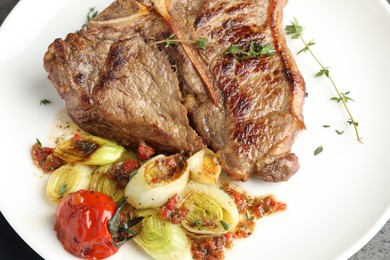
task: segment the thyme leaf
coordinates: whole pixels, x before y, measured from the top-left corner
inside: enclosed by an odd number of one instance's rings
[[[291,25],[287,25],[285,28],[287,34],[291,34],[291,38],[294,39],[298,39],[302,36],[304,28],[300,25],[299,25],[298,21],[294,16],[293,22],[292,20]],[[305,45],[306,47],[306,44]]]
[[[337,102],[338,103],[343,100],[344,100],[345,104],[346,103],[349,101],[354,101],[353,99],[348,96],[348,94],[351,92],[347,91],[349,92],[341,93],[340,92],[341,96],[342,97],[333,97],[329,100],[333,100]]]
[[[251,220],[252,219],[248,211],[246,211],[245,214],[246,220]]]
[[[42,145],[41,141],[37,138],[36,139],[36,145],[37,143],[38,147],[42,147]]]
[[[40,101],[40,105],[46,105],[51,103],[51,101],[47,99],[43,99]]]
[[[325,67],[319,60],[310,47],[316,43],[312,40],[307,43],[303,36],[304,27],[299,24],[298,20],[295,17],[285,28],[286,34],[290,35],[292,39],[300,39],[304,46],[298,53],[306,52],[310,54],[320,67],[320,71],[315,74],[316,77],[325,76],[329,79],[337,96],[330,99],[339,102],[337,103],[341,102],[345,110],[349,117],[347,122],[354,127],[356,137],[358,142],[362,143],[362,138],[359,133],[358,128],[358,122],[354,118],[347,104],[348,101],[353,101],[353,99],[348,96],[349,92],[342,93],[337,86],[330,74],[329,67]]]
[[[68,188],[66,184],[64,184],[60,186],[60,196],[62,197],[64,195]]]
[[[171,36],[170,34],[166,40],[166,45],[163,47],[167,48],[172,45],[176,45],[177,43],[175,40],[175,34],[171,34]]]
[[[358,127],[359,125],[359,123],[358,122],[353,120],[354,119],[350,119],[346,121],[348,122],[347,123],[350,125],[354,125],[352,126]]]
[[[99,12],[98,11],[95,7],[92,7],[91,9],[90,7],[86,17],[86,22],[87,23],[83,24],[82,28],[85,28],[90,20],[91,20],[97,16]]]
[[[126,198],[124,198],[117,203],[117,209],[115,213],[112,218],[108,221],[108,228],[112,236],[112,240],[115,247],[118,247],[122,245],[128,240],[132,239],[137,233],[137,231],[135,231],[131,228],[141,222],[143,219],[143,217],[139,217],[134,219],[122,222],[121,219],[121,212],[122,208],[126,205]]]
[[[314,152],[315,157],[316,156],[322,152],[323,152],[323,146],[322,145],[318,147],[317,147]]]
[[[272,45],[268,43],[264,45],[262,45],[258,42],[252,41],[247,52],[245,50],[240,48],[239,45],[235,44],[226,49],[224,53],[227,54],[240,55],[240,58],[258,57],[268,55],[272,55],[276,52]]]
[[[303,52],[305,52],[309,51],[310,47],[314,45],[315,45],[315,44],[314,40],[310,40],[305,46],[304,48],[297,52],[297,55]]]
[[[329,67],[325,67],[323,68],[318,72],[315,74],[315,77],[318,77],[325,76],[329,78],[330,74]]]
[[[206,46],[208,42],[208,39],[206,38],[201,38],[197,40],[196,39],[196,43],[198,47],[199,48],[203,50],[205,50]]]
[[[226,231],[229,230],[230,227],[229,224],[222,220],[221,219],[220,223]]]
[[[205,50],[207,46],[212,46],[222,50],[222,54],[228,55],[230,54],[234,56],[239,59],[243,59],[251,57],[256,57],[268,55],[273,55],[276,51],[273,46],[269,43],[262,45],[257,41],[253,41],[251,42],[248,50],[243,49],[237,44],[232,44],[230,47],[226,48],[216,44],[210,43],[207,38],[200,38],[195,40],[183,39],[176,39],[176,34],[170,34],[166,39],[157,41],[152,44],[165,44],[164,47],[167,48],[172,45],[176,45],[178,43],[183,43],[192,44],[196,45],[199,49]]]

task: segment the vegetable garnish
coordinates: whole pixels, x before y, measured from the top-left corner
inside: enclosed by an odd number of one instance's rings
[[[75,134],[73,137],[57,145],[53,150],[53,154],[68,163],[80,163],[88,165],[103,165],[108,164],[114,162],[119,159],[122,154],[125,150],[125,148],[113,142],[97,137],[90,135],[83,135]]]
[[[35,164],[41,168],[45,172],[43,173],[48,173],[53,171],[63,165],[64,163],[61,159],[53,155],[53,148],[45,147],[43,147],[41,142],[37,139],[36,138],[36,142],[32,147],[32,157]]]
[[[138,209],[142,209],[154,207],[159,207],[166,203],[174,194],[182,191],[186,185],[189,178],[189,170],[182,156],[178,154],[169,156],[161,155],[161,154],[154,157],[141,166],[137,171],[136,175],[130,179],[125,189],[125,196],[127,197],[127,201],[134,207]]]
[[[113,162],[102,165],[96,165],[94,160],[84,163],[84,159],[79,163],[62,161],[55,170],[51,170],[51,175],[47,184],[47,196],[51,201],[59,203],[57,212],[55,229],[65,249],[78,257],[92,259],[106,258],[117,252],[120,246],[132,239],[155,259],[209,259],[215,257],[222,259],[226,249],[231,247],[234,239],[246,238],[252,234],[257,219],[285,209],[287,204],[276,201],[271,195],[260,197],[251,196],[237,187],[219,183],[219,161],[213,152],[203,149],[188,158],[182,154],[166,155],[160,154],[148,160],[140,161],[140,157],[145,156],[151,151],[146,144],[141,144],[141,153],[122,148],[120,157]],[[76,150],[81,150],[82,155],[91,155],[103,146],[110,144],[108,140],[102,139],[96,140],[94,136],[76,134],[72,137],[54,148],[45,148],[37,138],[32,154],[42,153],[40,158],[44,163],[53,156],[52,152],[68,142]],[[189,162],[194,175],[190,182]],[[136,203],[128,203],[131,196],[136,197]],[[104,153],[112,153],[109,148]],[[43,154],[42,149],[48,152]]]
[[[144,217],[144,219],[142,223],[143,227],[134,239],[134,241],[146,251],[150,255],[155,259],[184,259],[182,260],[192,259],[191,248],[191,243],[184,230],[179,226],[161,219],[158,210],[154,209],[145,209],[136,211],[137,216]]]
[[[78,165],[66,164],[55,170],[51,175],[47,183],[46,190],[47,196],[52,202],[58,203],[62,198],[66,196],[70,193],[83,189],[88,189],[90,181],[92,170],[91,168],[85,165]]]
[[[304,27],[299,24],[297,19],[295,17],[289,26],[288,24],[285,28],[287,34],[291,35],[291,39],[300,39],[304,45],[304,48],[300,50],[297,54],[304,53],[308,52],[314,59],[320,67],[320,71],[315,74],[316,77],[326,76],[330,81],[334,89],[338,96],[330,98],[338,103],[341,102],[347,113],[349,117],[348,121],[347,119],[348,124],[353,126],[358,143],[362,143],[362,138],[359,133],[358,128],[358,122],[354,118],[347,104],[348,101],[355,101],[348,96],[349,91],[344,93],[340,91],[330,74],[329,67],[325,67],[319,60],[312,50],[311,46],[312,47],[315,43],[313,39],[308,42],[302,37],[303,33]]]
[[[227,48],[221,46],[210,42],[207,38],[201,38],[193,40],[187,39],[176,39],[174,34],[172,34],[166,38],[166,39],[154,42],[153,44],[165,44],[165,49],[172,45],[175,45],[179,43],[188,44],[193,44],[200,49],[204,50],[208,46],[214,47],[222,50],[222,53],[226,55],[230,54],[234,56],[235,58],[239,59],[243,59],[253,57],[258,57],[272,55],[276,52],[272,45],[269,42],[263,45],[258,41],[251,41],[249,48],[243,48],[237,44],[233,44]]]
[[[183,199],[183,206],[188,210],[184,220],[181,223],[183,227],[191,233],[205,235],[220,235],[225,233],[230,230],[234,229],[239,221],[239,212],[236,204],[230,196],[216,185],[197,183],[190,180],[180,195]],[[201,220],[202,225],[195,225]]]
[[[218,161],[215,153],[207,148],[205,148],[192,155],[187,161],[188,167],[190,171],[190,179],[200,183],[215,183],[217,182],[221,172],[221,166]]]

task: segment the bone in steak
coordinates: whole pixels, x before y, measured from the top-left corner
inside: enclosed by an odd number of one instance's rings
[[[192,153],[207,145],[216,151],[224,169],[232,180],[246,181],[252,173],[267,181],[286,181],[299,169],[298,158],[290,151],[296,135],[304,126],[302,112],[305,89],[304,81],[287,47],[282,30],[282,13],[286,0],[244,0],[240,1],[206,0],[157,0],[151,1],[117,0],[89,23],[86,29],[68,35],[65,40],[57,39],[51,44],[44,58],[44,65],[54,86],[65,101],[68,113],[75,123],[90,133],[117,141],[126,146],[135,146],[142,140],[161,151],[170,152],[182,151]],[[247,50],[253,42],[272,45],[276,51],[275,55],[241,59],[224,53],[216,45],[226,48],[235,44]],[[202,50],[193,45],[184,43],[165,48],[154,43],[172,34],[181,40],[206,38],[213,44]]]

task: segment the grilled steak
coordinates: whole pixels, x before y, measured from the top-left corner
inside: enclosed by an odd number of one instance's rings
[[[59,93],[65,100],[68,113],[74,122],[89,133],[117,141],[126,146],[137,146],[141,139],[159,151],[171,152],[186,151],[192,152],[204,147],[202,140],[189,125],[186,108],[181,103],[182,99],[176,74],[172,69],[168,57],[159,51],[158,47],[146,43],[140,31],[143,29],[149,32],[160,29],[169,30],[163,23],[159,25],[151,16],[148,8],[133,1],[117,1],[89,25],[88,29],[69,34],[65,40],[57,39],[51,44],[44,58],[45,68],[49,73],[49,77]],[[159,28],[152,28],[157,24]]]
[[[286,45],[282,30],[282,11],[286,1],[278,0],[243,0],[239,1],[209,0],[156,0],[152,1],[118,0],[88,24],[87,29],[68,35],[65,40],[57,39],[50,47],[44,58],[45,67],[51,80],[61,96],[65,99],[68,112],[74,122],[90,133],[118,141],[127,146],[135,146],[141,139],[160,150],[170,152],[182,151],[193,152],[206,145],[216,151],[224,169],[232,180],[246,181],[252,173],[267,181],[287,181],[299,168],[298,159],[290,150],[297,132],[304,128],[302,113],[305,89],[304,82]],[[262,45],[272,44],[277,54],[245,58],[230,54],[225,54],[223,50],[235,44],[243,50],[249,50],[254,43]],[[195,45],[183,43],[165,48],[154,43],[172,34],[179,40],[207,38],[210,43],[204,51]]]

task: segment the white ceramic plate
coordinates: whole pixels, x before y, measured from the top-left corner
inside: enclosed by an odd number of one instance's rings
[[[285,10],[285,25],[295,16],[306,29],[304,35],[308,41],[314,37],[317,43],[313,49],[324,64],[331,67],[331,73],[343,92],[349,91],[356,102],[351,102],[350,107],[358,122],[364,144],[356,143],[353,131],[346,122],[346,115],[341,106],[328,100],[334,93],[327,79],[312,77],[320,69],[307,54],[301,54],[296,58],[307,85],[308,96],[304,109],[307,130],[299,135],[293,149],[300,156],[301,170],[287,183],[274,184],[264,183],[258,180],[251,180],[243,185],[254,194],[272,193],[289,204],[286,212],[260,220],[252,237],[235,243],[235,247],[227,253],[227,259],[296,259],[346,259],[359,249],[383,226],[390,216],[390,171],[387,164],[390,144],[390,126],[388,113],[390,109],[390,75],[389,71],[390,53],[390,10],[385,0],[291,0]],[[4,23],[0,31],[0,75],[1,147],[0,200],[1,212],[24,240],[45,259],[72,259],[59,242],[53,229],[55,206],[45,198],[46,176],[33,166],[30,155],[30,148],[37,138],[46,143],[56,115],[65,106],[48,80],[42,65],[42,58],[48,45],[57,37],[63,37],[69,32],[74,31],[82,25],[89,7],[97,7],[100,11],[111,1],[83,0],[42,0],[30,1],[22,0]],[[141,250],[129,242],[113,259],[141,259],[146,257]],[[296,52],[303,47],[298,40],[288,40],[291,51]],[[314,156],[313,151],[321,144],[325,149],[319,156]],[[51,100],[52,104],[43,106],[39,102],[45,98]],[[346,131],[343,135],[336,134],[335,129]],[[323,128],[323,124],[329,124],[332,128]]]

